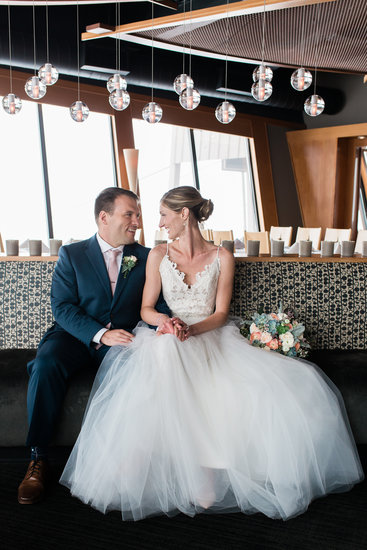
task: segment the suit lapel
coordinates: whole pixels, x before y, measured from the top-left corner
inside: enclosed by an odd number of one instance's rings
[[[86,245],[86,254],[92,266],[100,281],[103,288],[107,295],[110,301],[112,296],[111,291],[111,286],[102,252],[98,243],[96,236],[89,239]]]
[[[126,274],[126,278],[122,274],[121,269],[123,265],[124,258],[131,255],[137,256],[136,257],[139,262],[138,246],[137,248],[136,244],[138,243],[134,243],[130,245],[125,245],[123,251],[123,255],[118,279],[115,291],[113,298],[113,302],[119,299],[121,295],[124,290],[134,268],[130,272]]]

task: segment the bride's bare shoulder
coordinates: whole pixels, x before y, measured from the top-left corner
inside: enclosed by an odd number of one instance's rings
[[[218,252],[219,256],[222,266],[225,265],[230,266],[234,266],[234,257],[233,253],[232,253],[225,248],[221,246]]]
[[[167,252],[167,244],[163,243],[165,244],[160,244],[156,246],[150,250],[149,255],[150,261],[155,261],[153,262],[161,261],[166,254]]]

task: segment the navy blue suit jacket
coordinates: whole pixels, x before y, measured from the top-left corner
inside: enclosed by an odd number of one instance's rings
[[[111,322],[111,328],[121,328],[131,332],[139,321],[143,289],[145,281],[145,268],[149,249],[136,243],[124,246],[123,257],[133,255],[137,257],[137,263],[125,278],[120,272],[113,297],[108,274],[103,256],[96,237],[96,235],[87,240],[64,246],[60,249],[59,257],[53,277],[51,293],[51,305],[55,321],[54,325],[49,331],[66,331],[89,347],[95,334]],[[159,311],[170,314],[165,303],[161,297],[156,306]]]

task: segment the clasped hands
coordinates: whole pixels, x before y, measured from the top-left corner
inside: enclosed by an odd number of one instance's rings
[[[171,317],[171,318],[164,316],[164,318],[158,323],[157,334],[161,335],[162,334],[172,334],[176,336],[181,342],[187,340],[190,334],[190,327],[180,319],[177,317]]]

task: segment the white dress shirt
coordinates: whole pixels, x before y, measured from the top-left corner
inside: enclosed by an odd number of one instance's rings
[[[113,250],[119,250],[121,254],[118,254],[116,258],[118,269],[120,271],[121,266],[123,250],[124,246],[122,245],[116,248],[113,247],[101,238],[98,232],[96,235],[97,241],[100,247],[106,266],[107,270],[108,270],[110,259],[108,256],[107,251],[112,249]],[[94,343],[99,344],[102,336],[110,328],[106,327],[101,329],[94,335],[93,340]]]

